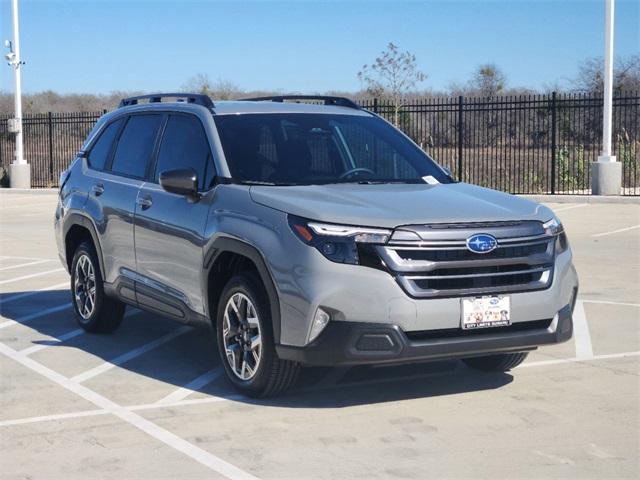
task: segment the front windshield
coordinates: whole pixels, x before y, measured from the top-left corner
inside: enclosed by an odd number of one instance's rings
[[[246,183],[286,185],[301,185],[351,182],[374,183],[423,183],[428,175],[440,183],[449,183],[453,181],[425,153],[383,120],[372,116],[319,114],[269,113],[258,114],[221,115],[214,117],[229,168],[234,179]]]

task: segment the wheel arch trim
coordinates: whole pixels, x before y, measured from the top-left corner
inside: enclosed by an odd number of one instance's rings
[[[265,260],[263,256],[257,248],[247,242],[234,237],[226,236],[220,236],[211,243],[206,251],[204,258],[204,270],[206,286],[205,290],[206,294],[207,309],[210,315],[215,315],[217,312],[211,312],[208,298],[209,284],[209,273],[222,253],[234,253],[245,257],[252,261],[256,268],[266,290],[270,303],[270,310],[273,327],[274,339],[277,345],[279,343],[281,328],[281,317],[279,296],[275,283]]]
[[[105,272],[102,251],[97,232],[97,230],[92,220],[88,217],[82,214],[74,212],[67,215],[64,221],[63,236],[65,251],[65,258],[66,266],[69,266],[70,259],[66,258],[67,236],[72,227],[77,226],[85,228],[89,233],[92,239],[98,259],[102,281],[105,281]]]

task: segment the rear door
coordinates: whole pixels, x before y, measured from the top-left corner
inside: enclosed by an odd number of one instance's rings
[[[85,209],[90,213],[98,232],[103,259],[104,270],[103,274],[106,282],[113,283],[127,271],[135,271],[135,259],[133,229],[133,217],[138,190],[143,183],[150,156],[149,143],[152,149],[160,120],[138,118],[135,122],[125,115],[105,126],[88,152],[86,176],[88,193],[88,199]],[[132,289],[129,293],[130,300],[135,300]]]
[[[137,194],[146,177],[163,115],[133,115],[128,117],[122,117],[107,127],[88,155],[89,173],[89,205],[99,233],[105,269],[104,276],[107,283],[113,283],[119,278],[127,277],[131,279],[136,268],[133,229],[133,221]],[[104,137],[104,146],[100,143]],[[131,301],[135,298],[131,292]]]
[[[156,162],[149,181],[139,190],[135,216],[135,237],[138,277],[136,288],[138,302],[142,305],[181,319],[190,313],[184,308],[204,314],[203,289],[201,275],[203,264],[203,235],[209,208],[213,195],[204,195],[198,201],[164,191],[158,183],[161,171],[183,168],[193,168],[198,175],[199,189],[203,192],[210,190],[215,175],[211,149],[201,122],[196,116],[182,113],[173,113],[168,116],[159,145]]]

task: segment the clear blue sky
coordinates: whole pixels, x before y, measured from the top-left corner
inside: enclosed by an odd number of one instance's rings
[[[228,79],[244,89],[281,89],[285,91],[312,92],[331,90],[356,90],[361,87],[356,75],[362,64],[372,61],[390,40],[416,54],[420,66],[429,76],[423,87],[443,90],[451,82],[466,82],[476,65],[492,61],[504,70],[511,86],[541,88],[573,77],[582,58],[603,55],[604,0],[556,1],[515,0],[489,1],[422,1],[280,2],[102,1],[21,1],[22,57],[27,63],[23,71],[24,90],[28,92],[43,91],[105,93],[115,90],[174,90],[196,73],[207,73],[211,79]],[[636,0],[617,0],[616,23],[616,55],[627,55],[640,52],[640,2]],[[1,39],[11,37],[10,0],[0,0]],[[1,90],[14,89],[9,66],[0,67]]]

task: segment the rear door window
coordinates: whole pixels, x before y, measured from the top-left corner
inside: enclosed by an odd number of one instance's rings
[[[163,118],[163,115],[153,114],[147,115],[134,115],[130,117],[119,139],[113,159],[111,167],[112,172],[130,177],[141,178],[145,177],[147,169],[154,147],[159,127]]]
[[[157,160],[155,171],[155,182],[159,181],[160,173],[167,170],[183,168],[191,168],[196,172],[199,180],[199,190],[208,189],[211,185],[214,175],[211,150],[201,123],[196,117],[189,115],[171,115],[165,128]]]
[[[91,149],[87,159],[90,167],[97,170],[103,170],[106,164],[113,145],[114,140],[123,122],[122,117],[106,126]]]

